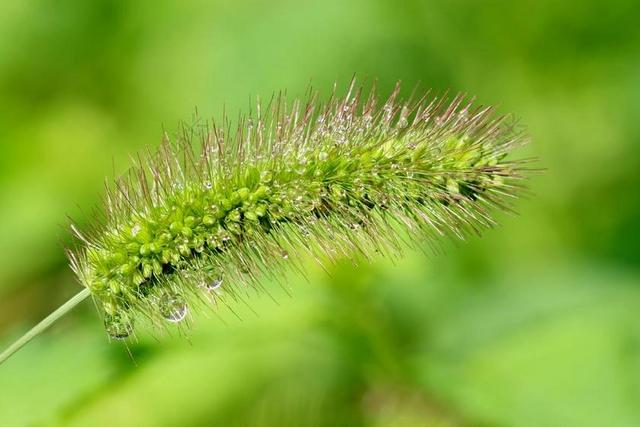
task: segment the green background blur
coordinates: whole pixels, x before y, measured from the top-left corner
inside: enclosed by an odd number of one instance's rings
[[[109,344],[94,308],[86,302],[0,368],[0,425],[159,426],[640,426],[640,29],[640,2],[630,0],[446,1],[246,1],[2,0],[0,4],[0,346],[6,345],[78,290],[61,248],[68,239],[65,214],[82,220],[101,195],[104,178],[125,171],[130,154],[159,142],[163,128],[173,131],[197,109],[202,117],[219,116],[225,103],[229,112],[248,107],[251,98],[286,88],[291,95],[303,95],[310,82],[326,96],[335,80],[344,87],[354,73],[361,78],[378,78],[381,91],[388,94],[395,82],[476,94],[480,103],[499,104],[501,112],[514,112],[528,127],[533,143],[520,154],[539,156],[547,172],[531,179],[534,197],[518,202],[519,217],[500,216],[502,226],[464,244],[445,244],[446,255],[429,257],[414,251],[394,264],[385,260],[356,268],[340,264],[331,278],[312,267],[309,283],[290,273],[292,298],[271,284],[278,305],[266,297],[252,298],[251,310],[238,307],[242,321],[223,311],[220,319],[199,314],[191,339],[143,337],[130,347],[135,363],[120,344]]]

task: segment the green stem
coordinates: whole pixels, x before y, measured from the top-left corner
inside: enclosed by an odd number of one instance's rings
[[[53,312],[44,319],[21,337],[3,352],[0,355],[0,365],[9,358],[9,357],[25,345],[32,339],[44,331],[56,321],[65,314],[89,296],[90,292],[86,287]]]

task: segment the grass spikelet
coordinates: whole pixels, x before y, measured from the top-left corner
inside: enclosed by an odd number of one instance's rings
[[[277,277],[285,264],[301,267],[300,254],[310,255],[322,265],[343,257],[374,257],[399,254],[405,247],[421,245],[449,236],[460,239],[494,225],[493,211],[508,211],[522,189],[528,160],[508,160],[508,154],[527,140],[509,116],[496,116],[490,107],[477,106],[463,95],[451,98],[429,96],[400,100],[400,84],[385,101],[379,102],[374,88],[366,95],[352,83],[344,97],[333,96],[322,104],[314,93],[304,102],[277,96],[267,105],[256,104],[254,112],[239,119],[234,127],[225,118],[221,125],[211,122],[185,126],[176,138],[165,137],[157,152],[136,157],[134,168],[107,188],[103,218],[83,232],[72,226],[79,247],[69,252],[71,266],[103,314],[108,335],[117,340],[131,336],[135,325],[148,322],[161,328],[188,324],[190,309],[244,299],[249,291],[260,290],[264,277]]]

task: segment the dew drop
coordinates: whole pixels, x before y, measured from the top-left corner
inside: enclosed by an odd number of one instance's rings
[[[203,186],[205,190],[209,190],[212,189],[213,186],[211,182],[207,181],[203,184]]]
[[[264,183],[267,183],[272,181],[273,177],[272,173],[269,171],[262,171],[260,174],[260,181]]]
[[[286,250],[282,250],[281,253],[282,258],[286,260],[287,259],[289,258],[289,255],[287,251]]]
[[[160,307],[160,313],[167,321],[175,323],[182,321],[186,316],[188,309],[186,302],[182,296],[176,293],[166,293],[162,295],[159,303]]]
[[[136,237],[141,230],[141,228],[140,224],[135,224],[131,229],[131,233],[132,237]]]
[[[132,321],[128,317],[128,315],[124,315],[116,314],[114,315],[106,314],[104,318],[104,322],[105,328],[110,338],[117,340],[123,340],[129,336],[130,336],[133,331],[133,325]]]
[[[208,291],[214,291],[219,288],[222,284],[224,279],[220,276],[210,281],[206,284],[206,287]]]

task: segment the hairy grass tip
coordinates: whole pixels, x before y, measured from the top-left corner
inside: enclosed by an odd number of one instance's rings
[[[114,339],[128,338],[139,324],[149,323],[162,328],[188,324],[192,309],[244,298],[249,290],[261,291],[264,277],[277,278],[285,265],[303,268],[303,253],[324,265],[343,257],[367,259],[382,255],[397,255],[408,246],[423,246],[446,236],[461,238],[492,226],[495,210],[511,211],[512,201],[522,192],[528,159],[510,160],[508,154],[527,140],[511,116],[497,116],[491,107],[477,106],[465,96],[447,97],[413,96],[406,100],[399,99],[400,84],[386,100],[380,102],[374,88],[365,91],[352,82],[345,96],[334,95],[322,103],[312,91],[306,101],[287,101],[284,96],[276,96],[266,105],[256,103],[253,112],[233,123],[226,118],[220,123],[200,122],[184,127],[175,138],[166,135],[157,152],[138,156],[131,171],[107,187],[103,215],[83,231],[72,225],[78,246],[69,252],[71,267],[102,313],[108,335]]]

